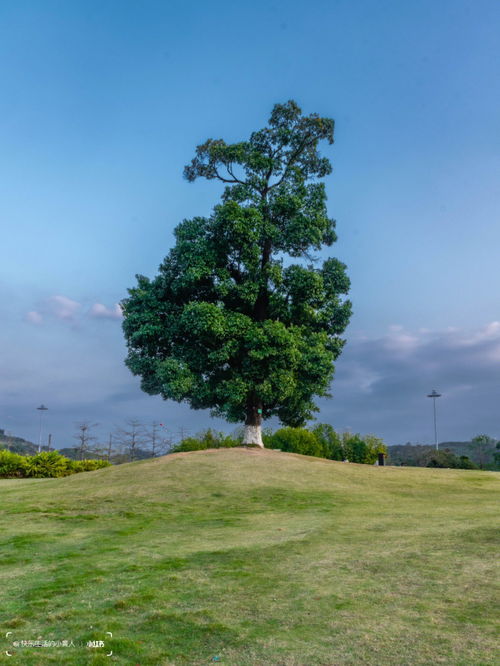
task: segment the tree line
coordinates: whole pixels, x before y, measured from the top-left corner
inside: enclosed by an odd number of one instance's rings
[[[135,419],[127,419],[122,426],[116,426],[104,440],[96,435],[96,430],[100,424],[88,420],[76,422],[73,438],[76,443],[63,446],[53,446],[51,440],[41,447],[42,452],[51,452],[56,450],[71,460],[82,461],[91,459],[106,460],[112,463],[130,462],[135,460],[159,456],[168,453],[176,441],[183,439],[187,434],[186,428],[182,428],[175,434],[167,430],[164,425],[159,422],[145,423]],[[38,454],[38,446],[33,443],[5,432],[0,428],[0,449],[5,449],[16,454],[32,456]]]
[[[469,441],[459,442],[444,442],[439,445],[439,451],[434,446],[408,443],[389,447],[390,462],[395,465],[400,465],[426,467],[436,467],[478,469],[486,469],[493,470],[500,469],[500,442],[485,434],[478,434]]]
[[[74,436],[77,446],[60,449],[60,452],[68,457],[79,460],[84,460],[90,457],[109,461],[115,464],[164,455],[170,451],[174,443],[174,435],[168,431],[161,423],[155,421],[150,424],[146,424],[136,419],[127,419],[123,426],[117,426],[114,431],[110,432],[106,441],[99,441],[94,433],[99,424],[85,421],[76,423],[76,432]],[[179,435],[184,436],[182,429]]]
[[[375,436],[348,432],[336,432],[330,424],[317,424],[309,428],[282,427],[274,432],[270,427],[264,428],[262,434],[263,443],[268,448],[336,460],[372,464],[377,460],[378,453],[384,453],[388,465],[496,470],[500,468],[500,442],[487,435],[478,435],[470,441],[441,443],[438,451],[432,445],[412,444],[386,446],[382,439]],[[208,428],[191,437],[187,428],[182,427],[175,433],[166,429],[162,423],[154,421],[149,424],[130,418],[112,431],[104,441],[94,434],[99,424],[88,421],[75,422],[75,446],[58,449],[60,454],[74,461],[101,460],[116,464],[160,456],[170,453],[191,451],[203,449],[236,447],[244,444],[244,428],[236,428],[231,435]],[[31,456],[37,454],[37,446],[19,437],[13,436],[0,429],[0,447],[14,453]],[[49,452],[55,450],[47,445],[42,447],[42,451]]]

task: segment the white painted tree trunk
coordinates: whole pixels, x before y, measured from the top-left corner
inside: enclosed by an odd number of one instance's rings
[[[264,445],[262,440],[261,425],[245,425],[244,430],[243,445],[248,446],[258,446],[264,449]]]

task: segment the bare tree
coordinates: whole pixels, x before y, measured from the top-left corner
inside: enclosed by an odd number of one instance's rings
[[[172,437],[168,435],[164,429],[163,424],[154,421],[146,432],[146,439],[150,446],[151,457],[156,457],[160,455],[163,455],[169,451],[172,445]]]
[[[130,419],[125,422],[126,424],[125,428],[117,428],[114,437],[115,441],[122,445],[127,450],[130,462],[136,459],[137,451],[142,446],[144,446],[147,440],[144,425],[136,419]]]
[[[112,455],[115,452],[112,447],[112,436],[110,433],[108,442],[100,442],[93,446],[91,450],[93,457],[103,460],[107,460],[109,462]]]
[[[181,426],[178,431],[179,439],[180,442],[184,439],[188,437],[190,435],[190,431],[182,426]]]
[[[90,423],[86,421],[75,423],[78,430],[77,434],[74,437],[78,443],[77,449],[80,460],[86,459],[86,456],[90,448],[90,443],[96,441],[97,438],[91,434],[91,429],[98,426],[98,423]]]
[[[114,451],[112,447],[113,447],[113,436],[111,432],[109,435],[109,439],[107,448],[106,453],[106,458],[108,462],[109,462],[112,455]]]

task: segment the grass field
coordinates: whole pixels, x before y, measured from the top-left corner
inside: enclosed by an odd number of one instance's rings
[[[500,663],[495,647],[498,634],[497,540],[499,475],[492,472],[352,465],[266,450],[231,449],[178,454],[59,479],[0,480],[1,661],[24,666],[50,664],[206,665],[216,663],[237,666],[417,665],[440,664],[474,666]],[[14,641],[72,641],[75,647],[13,647]],[[89,640],[103,640],[104,647],[86,648]]]

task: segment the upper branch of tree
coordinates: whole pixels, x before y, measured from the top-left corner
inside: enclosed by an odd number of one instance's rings
[[[313,146],[316,140],[316,137],[308,144],[307,140],[312,136],[309,132],[304,138],[304,139],[296,150],[292,154],[288,161],[284,170],[282,176],[278,181],[267,188],[267,192],[281,185],[287,176],[290,169],[293,165],[296,160],[307,146]]]
[[[217,179],[225,183],[238,183],[246,185],[247,184],[233,177],[232,179],[227,179],[220,175],[216,167],[214,165],[214,171],[216,175]],[[232,176],[231,172],[229,172]]]
[[[228,172],[234,180],[232,182],[238,183],[244,185],[248,185],[248,183],[239,179],[235,176],[231,167],[229,164],[227,164],[225,165]]]

